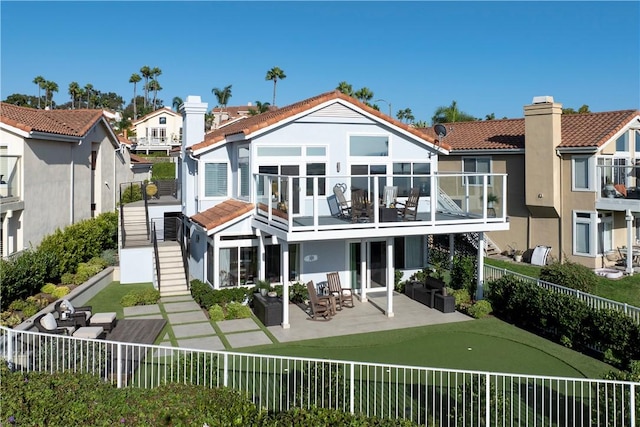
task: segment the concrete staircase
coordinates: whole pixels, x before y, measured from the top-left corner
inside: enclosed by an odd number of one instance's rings
[[[179,243],[174,241],[158,242],[158,256],[160,268],[160,291],[161,297],[180,295],[187,295],[191,293],[188,288],[182,256],[181,249]],[[156,284],[158,279],[156,270],[155,277]],[[154,272],[155,270],[155,251],[154,253]]]
[[[147,230],[147,223],[145,207],[141,206],[123,205],[124,230],[125,234],[124,247],[141,246],[146,246],[150,244],[150,240]],[[121,244],[122,242],[122,235],[121,237]]]

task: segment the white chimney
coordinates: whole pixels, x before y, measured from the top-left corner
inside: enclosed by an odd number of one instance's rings
[[[552,103],[554,102],[554,100],[552,96],[535,96],[533,99],[532,104]]]

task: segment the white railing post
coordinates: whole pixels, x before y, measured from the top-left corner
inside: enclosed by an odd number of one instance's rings
[[[486,374],[485,375],[485,400],[486,398],[485,407],[485,425],[487,426],[491,425],[490,422],[490,406],[491,408],[490,401],[490,374],[488,373]]]
[[[6,331],[7,341],[5,360],[7,360],[8,366],[11,371],[13,371],[14,364],[13,361],[14,360],[13,355],[13,347],[14,333],[12,329],[8,328],[4,331]]]
[[[636,412],[635,401],[635,389],[634,391],[635,386],[633,382],[630,385],[630,407],[629,405],[630,411],[630,425],[631,427],[635,427],[636,425],[635,412]]]
[[[351,414],[355,414],[355,365],[352,361],[350,364],[350,393],[349,397],[350,401],[350,412]]]
[[[117,388],[122,388],[122,362],[123,364],[122,355],[122,343],[118,343],[117,346],[117,359],[116,363],[117,363],[116,367],[117,381]]]
[[[226,387],[228,386],[228,353],[224,353],[223,362],[223,386]]]

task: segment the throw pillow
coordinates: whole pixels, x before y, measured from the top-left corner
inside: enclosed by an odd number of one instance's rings
[[[49,330],[53,330],[57,329],[57,324],[56,320],[52,314],[48,313],[42,317],[40,321],[41,325],[46,329]]]
[[[73,306],[70,301],[65,299],[61,304],[61,307],[66,311],[67,311],[72,314],[75,312],[75,308]]]

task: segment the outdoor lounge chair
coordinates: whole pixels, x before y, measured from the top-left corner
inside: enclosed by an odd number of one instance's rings
[[[340,308],[347,307],[352,308],[354,307],[353,294],[351,288],[343,288],[341,284],[340,277],[338,272],[331,272],[327,274],[327,280],[329,288],[329,293],[336,298],[336,304],[340,306]]]
[[[333,189],[334,194],[337,202],[339,211],[338,215],[341,217],[347,218],[351,216],[351,208],[350,203],[345,197],[344,192],[346,188],[346,184],[336,184]]]
[[[361,190],[352,191],[351,204],[351,209],[352,221],[355,222],[362,221],[366,222],[373,217],[373,206],[368,202],[365,190]]]
[[[416,220],[417,218],[418,200],[419,202],[420,189],[416,187],[411,189],[406,202],[397,202],[396,205],[398,214],[403,221],[410,220]]]
[[[88,306],[74,307],[69,300],[65,299],[57,302],[54,307],[56,312],[59,314],[59,318],[63,320],[68,319],[74,320],[78,327],[84,327],[89,325],[89,321],[92,315],[92,307]]]
[[[33,321],[35,325],[39,332],[48,334],[65,335],[72,335],[76,328],[72,326],[59,326],[53,314],[49,313],[45,313],[38,316]]]
[[[313,281],[311,281],[306,284],[312,313],[311,313],[313,320],[320,320],[320,317],[325,320],[330,320],[335,306],[334,304],[335,298],[331,296],[319,296],[316,291]]]

